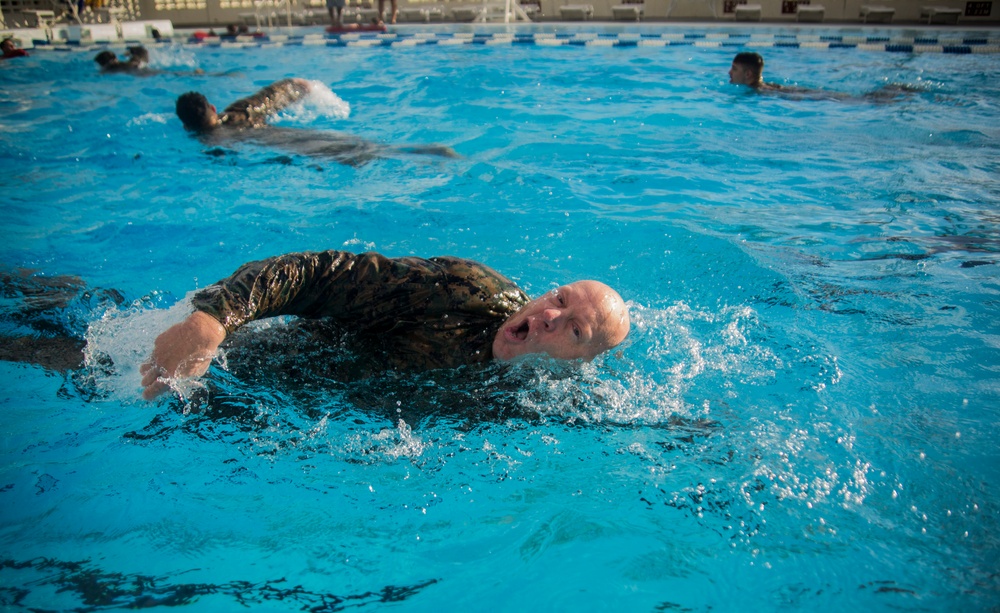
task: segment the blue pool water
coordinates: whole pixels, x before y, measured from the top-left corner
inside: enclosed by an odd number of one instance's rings
[[[78,276],[92,288],[117,289],[126,300],[117,306],[97,292],[79,297],[54,317],[89,342],[89,367],[67,376],[22,363],[1,362],[0,600],[5,610],[82,610],[180,605],[196,610],[325,611],[391,605],[404,610],[995,610],[1000,600],[1000,536],[998,254],[1000,250],[1000,55],[765,47],[767,80],[854,95],[852,100],[799,100],[753,95],[728,84],[727,69],[738,47],[481,45],[356,48],[306,45],[240,48],[171,44],[152,49],[155,77],[99,76],[90,51],[37,50],[30,58],[0,65],[3,269]],[[226,355],[204,382],[219,398],[211,408],[181,399],[141,402],[136,371],[157,333],[184,315],[187,294],[228,274],[243,262],[285,252],[328,248],[379,251],[391,256],[452,254],[480,260],[512,277],[532,296],[576,278],[594,277],[617,287],[630,305],[634,329],[621,350],[580,368],[531,361],[510,371],[330,381],[314,367],[338,352],[305,347],[289,358],[262,327],[256,356]],[[343,132],[386,144],[441,143],[460,152],[457,161],[398,155],[356,167],[251,144],[211,150],[185,134],[172,111],[177,94],[199,89],[220,107],[288,75],[319,81],[330,90],[277,120],[280,127]],[[20,295],[7,292],[0,322],[4,336],[31,333]],[[918,91],[882,105],[859,97],[891,83]],[[186,75],[194,67],[225,76]]]

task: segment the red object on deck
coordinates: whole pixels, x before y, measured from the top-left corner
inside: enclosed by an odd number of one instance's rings
[[[326,28],[326,33],[340,33],[363,32],[385,32],[386,28],[384,24],[349,24],[351,25],[338,27],[331,25]]]

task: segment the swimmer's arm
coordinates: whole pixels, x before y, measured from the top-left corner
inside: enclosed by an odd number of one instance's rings
[[[330,250],[330,251],[293,253],[246,264],[229,277],[197,293],[192,300],[194,308],[213,316],[230,334],[248,322],[276,316],[291,315],[306,318],[330,318],[350,326],[355,330],[383,329],[394,325],[401,319],[426,310],[431,296],[443,293],[434,289],[441,284],[442,264],[421,258],[389,258],[373,252],[359,254]]]
[[[385,266],[367,266],[368,261],[375,257],[386,260],[380,256],[336,251],[289,253],[287,254],[245,264],[230,276],[198,292],[192,300],[194,308],[210,315],[220,322],[230,334],[249,322],[272,317],[286,315],[314,318],[331,316],[343,319],[356,317],[370,304],[366,287],[381,285],[385,278]]]
[[[220,345],[227,335],[224,327],[212,316],[197,310],[184,321],[171,327],[157,337],[150,359],[139,368],[142,376],[143,398],[147,400],[152,399],[169,389],[163,379],[182,377],[200,377],[206,372]]]
[[[229,277],[199,292],[193,299],[194,312],[184,321],[169,328],[157,337],[150,359],[139,368],[142,376],[143,397],[149,401],[169,389],[165,380],[181,377],[200,377],[207,371],[221,344],[229,334],[250,321],[283,314],[293,314],[304,309],[302,303],[308,300],[312,274],[312,259],[306,254],[294,254],[246,264]]]
[[[301,99],[310,92],[311,86],[308,81],[298,78],[291,78],[278,81],[262,89],[254,95],[237,101],[227,107],[224,112],[228,114],[245,114],[253,125],[263,125],[267,117],[275,114]]]
[[[282,315],[292,315],[309,318],[329,317],[353,324],[356,329],[391,326],[401,315],[414,309],[424,310],[435,283],[437,266],[434,262],[417,258],[390,259],[375,253],[355,254],[337,251],[288,254],[246,264],[229,277],[197,293],[191,301],[196,311],[183,322],[168,329],[156,339],[151,359],[140,367],[144,398],[151,399],[166,391],[165,378],[201,376],[206,372],[219,347],[228,335],[251,321]]]

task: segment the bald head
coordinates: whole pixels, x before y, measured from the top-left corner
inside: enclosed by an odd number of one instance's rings
[[[543,353],[555,358],[591,360],[599,354],[620,344],[628,334],[630,322],[626,305],[618,293],[599,281],[585,280],[568,284],[551,291],[527,304],[505,322],[495,337],[493,345],[493,356],[504,361],[524,354]]]
[[[626,338],[630,328],[630,320],[627,307],[621,297],[615,290],[603,283],[591,280],[582,280],[569,285],[577,288],[592,301],[594,308],[596,325],[590,345],[592,352],[589,359],[617,346]]]

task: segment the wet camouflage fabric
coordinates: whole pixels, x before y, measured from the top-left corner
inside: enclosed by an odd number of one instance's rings
[[[227,107],[220,118],[223,125],[234,127],[260,127],[266,125],[267,118],[304,97],[309,91],[300,81],[293,79],[285,79],[276,82],[264,88],[252,96],[238,100]]]
[[[198,293],[193,300],[195,308],[216,317],[230,334],[249,321],[281,315],[294,315],[305,318],[327,318],[356,337],[366,350],[375,351],[392,366],[403,369],[449,368],[492,360],[492,341],[503,322],[530,300],[513,282],[483,264],[455,257],[417,258],[388,258],[376,253],[355,254],[337,251],[290,254],[246,264],[231,276]]]

